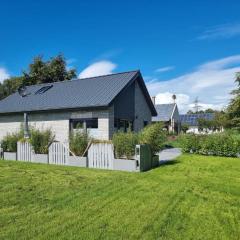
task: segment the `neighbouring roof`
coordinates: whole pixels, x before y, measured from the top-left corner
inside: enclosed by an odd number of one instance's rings
[[[199,119],[213,120],[214,116],[214,113],[200,113],[198,114],[184,114],[180,115],[180,118],[181,124],[186,124],[190,126],[198,126],[198,119]]]
[[[162,122],[168,121],[170,120],[176,105],[177,104],[173,103],[171,104],[159,104],[155,105],[156,110],[157,112],[157,116],[153,117],[152,120],[153,121],[164,121]]]
[[[132,71],[89,78],[66,81],[28,86],[26,91],[29,95],[23,97],[17,92],[0,101],[0,113],[10,113],[25,112],[49,110],[69,109],[99,107],[106,107],[110,105],[118,94],[135,80],[138,79],[141,88],[144,94],[153,116],[156,115],[156,111],[150,97],[145,84],[142,78],[140,71]]]

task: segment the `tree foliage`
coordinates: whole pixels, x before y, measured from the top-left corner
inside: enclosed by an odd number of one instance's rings
[[[236,79],[235,81],[237,85],[237,89],[236,89],[233,91],[232,92],[233,98],[230,103],[227,109],[228,116],[229,120],[229,126],[234,129],[238,129],[236,130],[240,131],[240,73],[237,73],[236,75]]]
[[[202,119],[198,119],[198,127],[199,131],[206,131],[210,130],[214,131],[217,130],[219,131],[228,126],[228,122],[226,113],[223,111],[215,111],[214,114],[214,118],[212,120],[201,118]]]
[[[187,124],[182,124],[181,127],[181,131],[182,129],[183,133],[186,133],[189,129],[189,125]]]
[[[3,83],[0,83],[0,99],[2,99],[16,91],[21,85],[25,85],[25,86],[37,84],[42,83],[48,83],[67,80],[71,80],[72,78],[76,77],[76,70],[72,69],[68,70],[67,67],[66,61],[63,55],[60,54],[55,57],[51,58],[50,60],[44,61],[42,56],[38,56],[33,59],[32,63],[29,64],[29,68],[27,71],[23,71],[22,75],[17,77],[12,77],[3,81]]]

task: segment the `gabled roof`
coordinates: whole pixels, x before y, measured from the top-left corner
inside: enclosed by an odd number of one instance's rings
[[[164,121],[162,122],[168,121],[170,120],[176,105],[177,104],[174,103],[170,104],[159,104],[155,105],[156,110],[157,112],[157,116],[152,118],[152,121]]]
[[[20,96],[18,92],[11,95],[0,101],[0,113],[9,113],[26,112],[50,110],[86,108],[106,107],[110,105],[118,94],[130,84],[137,79],[143,91],[144,95],[153,115],[157,113],[152,102],[141,75],[140,71],[131,71],[129,72],[125,72],[102,76],[66,81],[28,86],[26,91],[28,94],[24,97]],[[46,88],[42,90],[43,86]]]
[[[184,114],[180,115],[180,118],[181,124],[186,124],[190,126],[198,126],[198,119],[200,119],[213,120],[214,118],[214,113],[199,113],[197,114]]]

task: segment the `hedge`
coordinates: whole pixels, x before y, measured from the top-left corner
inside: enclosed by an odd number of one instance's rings
[[[48,153],[48,148],[50,144],[54,141],[54,136],[51,131],[50,129],[45,130],[41,130],[41,131],[32,127],[30,129],[30,138],[28,139],[24,139],[23,136],[24,136],[22,126],[19,131],[15,133],[9,134],[6,135],[1,142],[1,145],[3,149],[3,151],[8,152],[17,152],[17,142],[20,141],[29,141],[32,145],[35,152],[35,153],[40,154],[44,154]]]
[[[160,123],[155,123],[145,127],[140,133],[128,132],[127,133],[121,132],[115,133],[113,136],[113,143],[114,147],[115,155],[118,158],[123,158],[132,159],[135,154],[135,146],[138,144],[148,144],[150,147],[153,155],[159,152],[164,146],[164,144],[166,140],[166,133],[163,129],[163,125]]]
[[[192,134],[182,135],[179,140],[180,140],[180,144],[182,148],[182,151],[186,153],[195,153],[205,155],[222,156],[231,157],[235,157],[239,156],[240,152],[240,139],[236,137],[233,135],[225,133],[217,133],[219,134],[203,135],[196,135]]]
[[[115,154],[116,158],[124,158],[131,159],[135,154],[135,147],[139,142],[139,138],[138,134],[131,132],[123,133],[125,132],[118,132],[113,135],[113,142]]]

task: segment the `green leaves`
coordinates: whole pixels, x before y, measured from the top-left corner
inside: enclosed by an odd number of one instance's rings
[[[153,154],[155,154],[159,152],[163,147],[165,142],[166,142],[166,132],[164,132],[162,123],[158,122],[159,123],[156,123],[149,125],[143,129],[140,133],[140,143],[143,144],[149,144]]]
[[[135,147],[137,143],[138,145],[139,139],[139,138],[138,134],[131,132],[124,133],[122,132],[118,132],[113,135],[113,142],[114,146],[115,154],[117,158],[125,158],[130,159],[134,156],[135,152]]]
[[[90,139],[87,133],[75,132],[77,133],[71,133],[70,138],[70,149],[74,154],[78,156],[82,156],[88,145],[88,143]]]
[[[150,146],[153,155],[158,152],[162,149],[166,140],[166,134],[163,129],[163,127],[161,123],[155,123],[150,125],[149,125],[143,129],[140,133],[126,132],[128,133],[119,132],[114,134],[113,139],[114,148],[116,157],[119,158],[123,157],[126,158],[130,159],[134,156],[135,152],[135,146],[138,144],[147,144]]]
[[[2,84],[0,82],[0,100],[7,96],[11,94],[17,90],[19,86],[24,85],[31,85],[43,83],[48,83],[62,81],[66,80],[70,80],[76,77],[76,70],[72,69],[68,70],[67,67],[66,61],[63,55],[60,54],[55,57],[51,58],[50,60],[44,61],[42,56],[38,56],[34,58],[32,63],[30,63],[28,71],[23,71],[22,76],[17,77],[13,77],[4,81]]]
[[[232,91],[232,94],[234,97],[231,101],[227,109],[228,116],[230,120],[230,127],[239,131],[240,131],[240,73],[237,73],[236,76],[236,82],[238,86],[236,90]]]
[[[236,157],[240,152],[240,138],[238,138],[234,135],[233,135],[226,133],[220,133],[222,134],[200,135],[188,134],[180,137],[180,144],[182,148],[183,152],[190,153],[196,153],[204,155],[210,155],[231,157]]]

